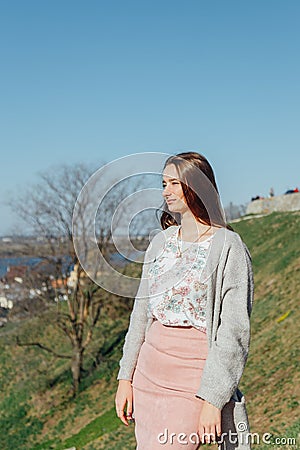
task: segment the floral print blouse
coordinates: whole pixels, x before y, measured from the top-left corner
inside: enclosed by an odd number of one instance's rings
[[[150,265],[148,271],[149,294],[148,312],[147,310],[148,317],[153,317],[165,325],[182,326],[192,326],[206,333],[206,326],[205,313],[207,296],[206,291],[207,287],[206,283],[200,282],[200,276],[206,261],[207,253],[212,239],[214,235],[213,234],[203,241],[194,243],[183,241],[178,238],[180,225],[166,242],[162,252]],[[181,256],[179,256],[179,247],[181,251]]]

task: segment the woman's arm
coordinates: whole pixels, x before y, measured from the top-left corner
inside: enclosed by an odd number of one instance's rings
[[[128,380],[132,381],[133,374],[137,361],[140,349],[145,337],[146,328],[148,323],[148,317],[147,315],[149,299],[149,286],[148,282],[149,274],[149,266],[160,253],[164,247],[165,241],[172,227],[168,230],[160,230],[152,239],[145,253],[141,279],[134,303],[133,309],[130,318],[129,327],[125,339],[123,349],[123,355],[119,363],[120,369],[116,379]]]
[[[123,355],[119,363],[120,369],[117,377],[119,383],[115,399],[116,411],[118,416],[127,427],[129,424],[128,420],[132,419],[133,407],[133,392],[132,383],[133,373],[135,369],[140,349],[144,340],[148,319],[147,313],[148,309],[149,293],[148,278],[149,264],[153,259],[153,255],[157,255],[156,250],[161,246],[164,233],[158,233],[152,240],[145,253],[143,268],[139,288],[134,303],[133,309],[130,317],[130,321],[123,348]]]
[[[200,387],[196,395],[210,403],[221,410],[230,399],[238,385],[246,363],[250,342],[250,317],[253,301],[254,287],[252,266],[250,253],[238,234],[229,249],[227,254],[222,276],[222,286],[216,286],[216,293],[219,292],[222,297],[221,301],[220,318],[215,341],[213,339],[202,374]],[[219,275],[217,282],[221,283]]]
[[[145,262],[147,259],[147,252],[146,250],[139,288],[134,302],[134,306],[130,317],[130,321],[123,348],[123,355],[119,363],[120,369],[117,378],[119,381],[118,387],[115,398],[116,414],[127,427],[129,424],[129,420],[132,419],[133,407],[133,394],[132,383],[131,383],[139,352],[144,339],[147,322],[148,284],[147,276],[148,268]]]
[[[129,325],[125,339],[123,349],[123,355],[119,363],[120,367],[117,377],[118,380],[122,379],[132,381],[133,374],[137,361],[140,349],[145,337],[146,326],[148,322],[147,311],[149,297],[148,278],[149,261],[151,261],[151,257],[150,253],[151,243],[145,253],[141,279],[134,303],[133,309],[131,313]]]

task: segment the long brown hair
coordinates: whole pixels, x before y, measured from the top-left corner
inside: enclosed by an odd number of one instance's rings
[[[195,217],[207,225],[224,227],[233,230],[231,226],[227,224],[220,201],[219,194],[213,170],[209,162],[203,155],[196,152],[183,152],[167,158],[164,165],[163,170],[170,164],[175,164],[184,195],[187,205]],[[181,220],[180,213],[169,213],[168,206],[165,199],[161,208],[163,211],[160,218],[160,222],[163,229],[165,229],[172,225],[179,225]]]

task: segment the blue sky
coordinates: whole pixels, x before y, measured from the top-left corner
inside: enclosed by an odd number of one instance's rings
[[[224,207],[231,201],[237,204],[247,203],[253,195],[267,196],[272,185],[276,195],[300,185],[299,126],[300,95],[299,91],[300,45],[299,32],[300,2],[293,0],[239,0],[135,1],[14,0],[0,3],[0,50],[1,60],[0,83],[0,128],[1,162],[0,192],[1,212],[0,234],[8,234],[16,219],[3,204],[9,192],[16,192],[37,179],[37,172],[58,164],[85,161],[98,165],[132,153],[149,151],[172,153],[193,150],[204,154],[213,165]]]

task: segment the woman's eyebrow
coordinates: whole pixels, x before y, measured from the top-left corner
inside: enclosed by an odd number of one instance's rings
[[[176,178],[169,178],[169,181],[175,181],[173,180],[178,181],[180,181]],[[161,181],[166,181],[164,179]]]

